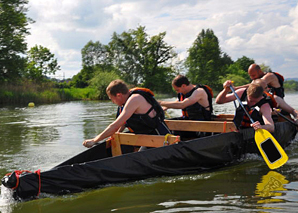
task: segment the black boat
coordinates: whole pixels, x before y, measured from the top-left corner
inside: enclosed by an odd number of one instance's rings
[[[79,154],[47,171],[41,172],[38,171],[33,173],[16,171],[7,176],[3,177],[2,184],[6,187],[12,189],[14,198],[18,200],[25,200],[37,198],[40,193],[46,193],[60,195],[71,193],[81,192],[87,189],[100,187],[106,184],[127,182],[144,179],[151,177],[181,175],[199,173],[239,163],[239,159],[245,154],[250,153],[260,154],[254,140],[254,130],[250,128],[236,132],[232,132],[217,134],[210,136],[179,142],[171,145],[154,148],[139,152],[131,152],[130,146],[121,146],[123,155],[113,157],[110,148],[106,148],[106,142],[101,143]],[[289,145],[291,141],[295,138],[297,131],[296,127],[288,122],[275,123],[275,132],[273,135],[283,148]]]

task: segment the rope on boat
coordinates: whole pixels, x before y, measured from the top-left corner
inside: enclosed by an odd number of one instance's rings
[[[14,190],[18,188],[20,180],[19,179],[21,174],[26,173],[33,173],[32,171],[26,170],[16,170],[14,171],[16,178],[16,185],[10,189],[13,189]],[[41,191],[41,178],[40,169],[39,169],[34,172],[34,173],[38,175],[38,180],[39,178],[38,184],[39,184],[37,196],[39,196],[39,195]],[[4,176],[9,176],[14,172],[10,173],[9,173]]]

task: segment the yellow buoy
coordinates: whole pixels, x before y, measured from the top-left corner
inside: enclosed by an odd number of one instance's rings
[[[28,107],[34,107],[36,105],[32,102],[31,101],[28,105]]]

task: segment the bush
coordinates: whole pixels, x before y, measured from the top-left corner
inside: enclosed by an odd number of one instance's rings
[[[109,84],[110,82],[114,80],[119,79],[119,77],[116,73],[112,72],[97,72],[94,77],[90,80],[90,87],[94,89],[95,89],[96,93],[95,96],[97,96],[97,99],[102,100],[107,100],[108,98],[108,97],[106,93],[106,88]]]

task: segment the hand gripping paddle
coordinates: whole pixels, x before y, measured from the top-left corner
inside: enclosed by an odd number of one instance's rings
[[[275,169],[280,167],[286,163],[288,159],[287,155],[283,149],[273,136],[272,136],[270,132],[264,129],[257,129],[255,132],[255,141],[260,152],[263,158],[267,164],[270,169]],[[230,88],[237,99],[239,103],[250,120],[252,124],[254,122],[249,113],[247,112],[240,99],[231,84]]]

